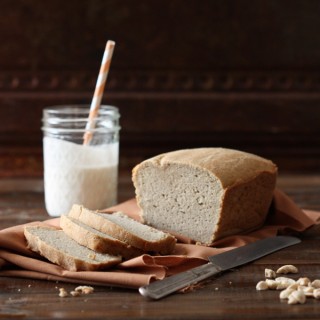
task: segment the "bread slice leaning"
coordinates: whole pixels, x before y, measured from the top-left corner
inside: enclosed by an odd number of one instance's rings
[[[69,237],[61,230],[53,227],[39,226],[26,226],[24,229],[24,234],[26,238],[29,248],[33,251],[37,252],[50,261],[70,271],[89,271],[105,269],[121,262],[121,257],[107,254],[103,254],[95,252],[85,247],[80,245]]]
[[[174,250],[176,242],[176,238],[168,233],[163,232],[134,220],[121,212],[117,212],[112,214],[107,214],[89,210],[79,205],[73,205],[71,210],[68,215],[68,216],[81,222],[91,227],[118,239],[142,250],[146,252],[158,252],[162,254],[170,254]]]
[[[99,231],[79,221],[65,215],[60,216],[60,226],[67,235],[78,243],[92,250],[102,253],[106,253],[114,255],[121,255],[125,259],[129,259],[138,256],[142,254],[142,250],[141,250],[130,245],[113,237]]]

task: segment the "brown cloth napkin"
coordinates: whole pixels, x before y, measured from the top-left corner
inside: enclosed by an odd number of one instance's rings
[[[179,238],[175,251],[172,255],[164,256],[153,256],[146,254],[124,262],[109,270],[94,272],[93,271],[71,272],[49,262],[37,254],[30,251],[27,247],[23,232],[24,225],[15,226],[0,231],[0,276],[18,277],[50,280],[83,284],[117,286],[129,288],[137,288],[154,280],[166,277],[206,263],[208,256],[223,252],[263,238],[274,236],[278,234],[298,233],[306,230],[320,221],[320,212],[300,209],[290,198],[277,189],[274,194],[274,199],[265,223],[261,228],[250,233],[226,237],[215,242],[212,247],[207,247],[193,244],[187,239]],[[104,212],[120,210],[134,218],[139,220],[139,209],[134,199],[133,199],[108,209]],[[41,222],[33,222],[28,224],[38,224],[59,226],[59,217]]]

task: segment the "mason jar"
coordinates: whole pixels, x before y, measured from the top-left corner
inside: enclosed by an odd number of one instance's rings
[[[45,205],[49,216],[59,216],[69,212],[73,204],[78,204],[93,210],[103,209],[116,204],[117,200],[119,149],[119,112],[117,107],[106,105],[100,107],[97,115],[94,119],[90,128],[88,126],[90,105],[67,105],[47,107],[43,111],[43,145]]]

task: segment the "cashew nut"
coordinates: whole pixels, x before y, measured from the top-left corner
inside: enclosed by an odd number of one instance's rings
[[[266,279],[265,281],[268,286],[269,289],[277,289],[279,283],[276,281],[272,279]]]
[[[281,267],[275,272],[279,274],[298,273],[298,271],[297,267],[296,267],[292,265],[285,265]]]
[[[320,289],[318,288],[313,291],[313,295],[315,299],[320,299]]]
[[[298,289],[299,290],[303,291],[307,297],[313,297],[314,295],[313,296],[313,291],[316,290],[312,287],[308,286],[299,286]]]
[[[310,282],[311,283],[310,279],[306,277],[301,277],[303,278],[299,278],[296,282],[298,285],[303,286],[309,286]]]
[[[295,282],[289,286],[288,289],[292,289],[297,290],[298,288],[298,284]]]
[[[288,288],[290,285],[295,284],[295,280],[291,279],[292,278],[282,277],[278,277],[274,280],[278,283],[277,290],[280,290]]]
[[[280,292],[280,296],[279,294],[280,299],[288,299],[288,298],[293,291],[295,291],[294,289],[290,289],[288,288]]]
[[[266,267],[265,272],[265,277],[268,278],[275,278],[276,276],[276,274],[274,270],[270,269],[267,269]]]
[[[303,291],[299,290],[296,290],[291,293],[288,298],[288,304],[296,304],[301,303],[299,304],[304,304],[306,300],[306,297]]]
[[[319,279],[315,279],[317,280],[314,280],[311,284],[312,287],[316,288],[320,288],[320,280]]]
[[[268,288],[268,283],[267,285],[266,281],[259,281],[256,286],[256,290],[260,291],[263,290],[267,290]]]

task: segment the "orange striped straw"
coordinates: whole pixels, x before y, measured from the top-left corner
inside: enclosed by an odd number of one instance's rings
[[[112,57],[115,45],[115,42],[109,40],[106,45],[101,65],[93,97],[90,108],[89,116],[88,121],[86,127],[86,132],[84,136],[84,144],[89,144],[92,138],[92,133],[93,132],[89,131],[95,127],[95,123],[94,119],[97,117],[98,113],[100,107],[104,89],[109,71]]]

